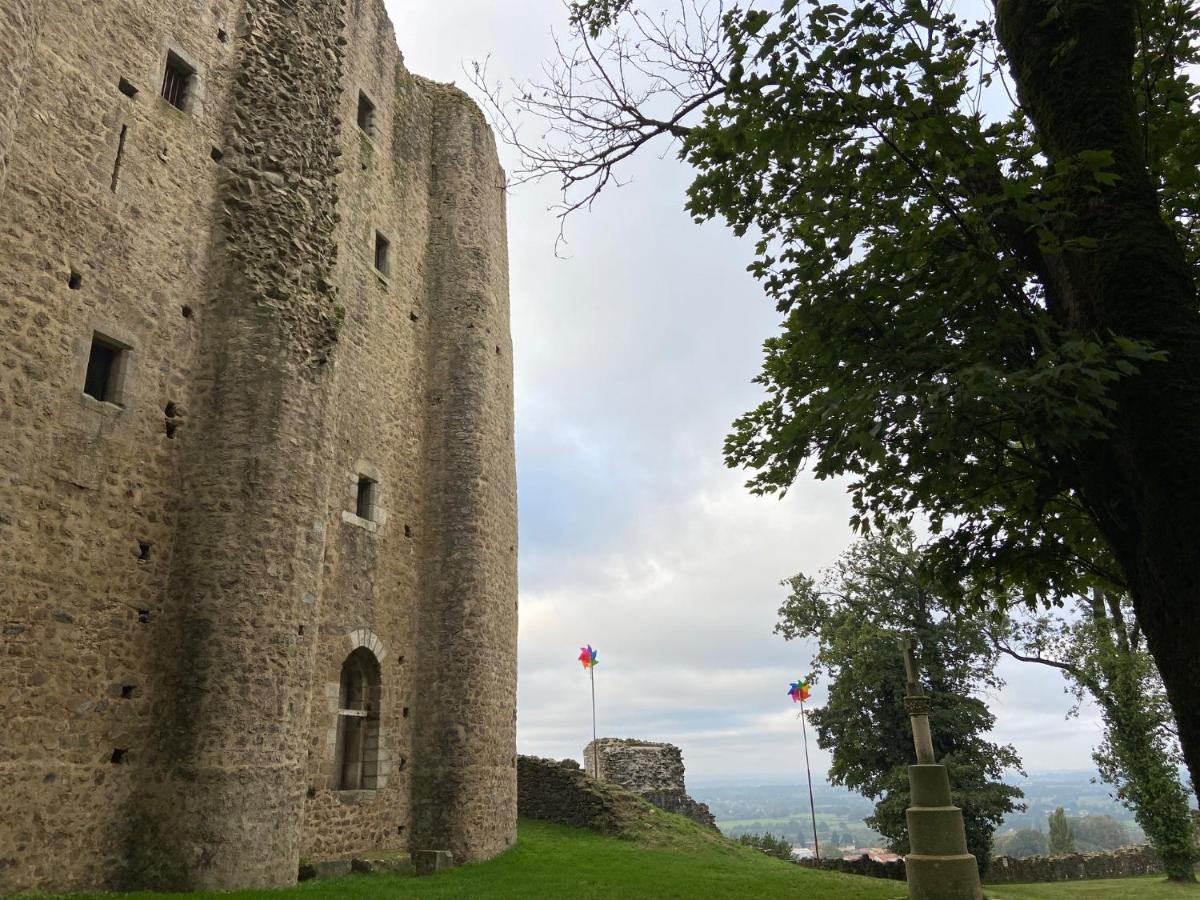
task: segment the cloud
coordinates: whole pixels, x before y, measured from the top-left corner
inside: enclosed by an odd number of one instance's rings
[[[512,191],[509,208],[521,542],[519,746],[522,752],[579,758],[591,734],[590,684],[574,657],[584,642],[599,648],[595,694],[601,734],[671,741],[682,746],[692,778],[777,776],[800,771],[799,723],[785,693],[788,682],[807,667],[809,647],[786,643],[771,632],[783,594],[780,579],[830,564],[849,542],[848,505],[841,485],[802,479],[784,501],[751,497],[743,488],[744,474],[723,468],[720,449],[731,422],[761,399],[751,380],[759,368],[761,342],[778,327],[778,315],[745,270],[752,248],[718,224],[696,226],[683,209],[689,174],[667,146],[643,155],[625,174],[633,184],[603,196],[591,213],[577,214],[568,224],[566,258],[555,257],[554,184],[528,185]],[[423,75],[464,84],[463,61],[490,57],[493,76],[528,77],[551,51],[550,29],[564,30],[564,6],[557,1],[388,2],[409,68]],[[998,741],[1013,742],[1033,769],[1089,768],[1089,748],[1098,736],[1093,710],[1079,720],[1062,719],[1069,703],[1054,672],[1023,670],[1005,663],[1010,686],[994,700]],[[824,772],[829,758],[813,745],[813,772]],[[502,148],[505,166],[515,168],[510,150]]]

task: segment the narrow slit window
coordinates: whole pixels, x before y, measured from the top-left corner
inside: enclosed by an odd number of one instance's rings
[[[120,389],[128,348],[98,333],[94,333],[90,349],[83,392],[96,400],[120,405]]]
[[[375,106],[365,93],[360,91],[358,95],[357,116],[357,123],[359,128],[366,134],[373,137],[375,133]]]
[[[381,233],[375,231],[374,267],[378,272],[385,275],[389,274],[389,259],[390,243]]]
[[[373,520],[377,485],[375,481],[365,476],[359,476],[356,495],[356,514],[360,519]]]
[[[174,52],[168,51],[162,87],[162,96],[168,103],[182,110],[186,109],[190,97],[195,70]]]

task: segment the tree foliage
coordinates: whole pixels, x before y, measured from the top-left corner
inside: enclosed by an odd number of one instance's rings
[[[1200,11],[1178,0],[998,0],[991,18],[972,22],[943,0],[767,1],[744,8],[684,0],[675,20],[658,17],[631,0],[580,0],[571,6],[576,32],[540,83],[520,89],[516,105],[543,123],[538,141],[525,142],[494,92],[500,129],[527,154],[525,175],[559,175],[571,210],[589,204],[603,187],[617,182],[620,164],[660,135],[679,141],[680,155],[696,170],[687,205],[697,219],[720,219],[755,243],[755,273],[783,316],[782,332],[767,342],[761,376],[766,401],[737,421],[725,447],[728,463],[752,469],[754,491],[784,493],[802,471],[847,479],[862,532],[924,515],[936,534],[923,563],[949,596],[978,603],[1017,596],[1049,603],[1093,589],[1129,591],[1162,672],[1194,778],[1200,773],[1200,614],[1200,348],[1196,283],[1200,258],[1200,125],[1194,69],[1200,58]]]
[[[808,711],[820,746],[833,752],[828,778],[876,801],[875,813],[865,822],[885,837],[896,852],[908,852],[905,810],[910,804],[907,767],[915,761],[910,720],[903,703],[906,676],[896,640],[899,633],[913,636],[932,709],[929,716],[936,758],[947,767],[955,803],[962,808],[969,848],[985,871],[990,857],[992,834],[1007,813],[1019,807],[1020,790],[1001,782],[1002,771],[1021,765],[1014,749],[985,740],[995,720],[979,694],[1002,686],[994,670],[998,653],[989,640],[982,620],[954,615],[946,598],[924,576],[912,533],[903,529],[888,535],[874,535],[855,543],[819,581],[802,574],[789,579],[790,594],[779,612],[777,631],[787,639],[816,639],[815,670],[830,681],[826,706]]]
[[[1107,815],[1088,815],[1067,818],[1077,848],[1080,852],[1101,851],[1114,849],[1126,846],[1131,843],[1129,831],[1122,823]]]
[[[1016,858],[1021,858],[1047,854],[1048,850],[1047,836],[1041,831],[1033,828],[1022,828],[1005,837],[998,842],[997,848],[1000,853]]]
[[[754,847],[771,856],[785,860],[791,860],[792,847],[791,843],[781,836],[777,837],[768,832],[762,834],[754,833],[746,833],[738,836],[738,844]]]
[[[1116,797],[1127,806],[1162,860],[1170,878],[1181,881],[1194,881],[1194,866],[1199,858],[1189,806],[1189,793],[1178,776],[1183,760],[1172,710],[1129,599],[1096,593],[1077,602],[1071,617],[1033,616],[993,630],[993,635],[1008,629],[1010,634],[994,638],[997,648],[1017,659],[1057,668],[1069,682],[1078,705],[1088,699],[1098,704],[1104,724],[1103,741],[1093,754],[1102,778],[1116,788]]]
[[[1066,855],[1076,852],[1076,844],[1074,834],[1063,807],[1059,806],[1048,817],[1048,854],[1057,856]]]

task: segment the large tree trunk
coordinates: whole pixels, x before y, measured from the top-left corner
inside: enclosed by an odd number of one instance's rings
[[[1167,362],[1147,364],[1139,375],[1124,379],[1117,392],[1111,437],[1084,445],[1073,461],[1072,479],[1125,572],[1130,592],[1177,717],[1182,745],[1194,783],[1200,783],[1200,324],[1195,287],[1181,247],[1162,218],[1155,187],[1147,171],[1132,81],[1136,7],[1131,0],[997,0],[997,22],[1024,108],[1036,126],[1042,148],[1051,162],[1061,162],[1084,150],[1111,150],[1118,183],[1097,193],[1094,181],[1081,176],[1065,193],[1071,233],[1098,239],[1098,250],[1045,257],[1051,313],[1072,332],[1104,339],[1113,334],[1146,340],[1167,353]]]

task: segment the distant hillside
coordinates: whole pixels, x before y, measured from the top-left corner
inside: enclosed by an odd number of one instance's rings
[[[798,845],[811,845],[811,828],[807,787],[802,781],[767,784],[735,779],[717,780],[691,779],[689,788],[695,798],[709,805],[722,831],[733,838],[748,832],[768,831],[785,836]],[[1005,780],[1025,791],[1028,810],[1010,815],[1000,827],[1001,833],[1023,827],[1044,827],[1048,814],[1061,805],[1070,816],[1110,816],[1124,825],[1133,840],[1141,840],[1142,834],[1130,812],[1113,798],[1111,786],[1093,783],[1094,773],[1087,771],[1033,772],[1026,778],[1014,775]],[[861,822],[873,809],[873,802],[848,790],[821,782],[813,785],[819,838],[831,844],[853,843],[857,846],[876,846],[882,840]]]

